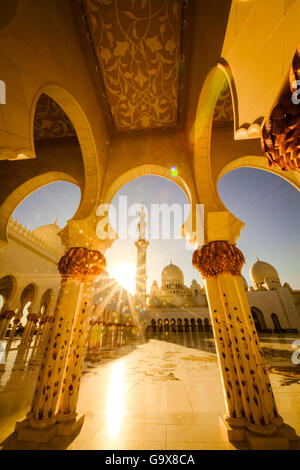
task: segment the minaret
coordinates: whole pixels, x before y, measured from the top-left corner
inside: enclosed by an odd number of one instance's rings
[[[137,259],[136,282],[136,299],[140,302],[145,305],[146,303],[146,285],[147,281],[146,258],[146,250],[149,245],[149,242],[145,240],[145,236],[146,224],[145,219],[146,215],[144,211],[144,207],[143,204],[140,214],[140,221],[138,225],[139,231],[139,237],[135,244],[137,248]]]

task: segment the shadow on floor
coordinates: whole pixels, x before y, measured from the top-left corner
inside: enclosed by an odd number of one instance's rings
[[[12,434],[0,444],[0,449],[3,450],[67,450],[68,448],[77,437],[80,433],[81,430],[78,430],[73,436],[69,437],[55,437],[47,443],[36,443],[24,441],[18,441],[15,433]],[[249,445],[245,442],[231,442],[230,444],[237,450],[250,450]],[[115,450],[121,450],[116,448]],[[155,447],[153,450],[157,450]],[[215,448],[210,450],[216,450]],[[136,450],[141,450],[137,448]],[[160,449],[163,451],[164,449]]]
[[[79,429],[73,436],[67,437],[56,436],[47,443],[40,443],[24,441],[19,441],[15,432],[6,438],[0,445],[0,450],[67,450],[67,449],[80,433],[82,429]]]

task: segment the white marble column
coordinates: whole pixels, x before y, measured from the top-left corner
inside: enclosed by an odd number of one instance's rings
[[[257,334],[246,294],[243,285],[241,274],[241,269],[244,263],[244,256],[237,247],[225,241],[210,242],[194,252],[193,264],[199,271],[204,281],[208,299],[219,362],[227,413],[224,419],[231,440],[243,440],[243,432],[239,433],[238,430],[248,430],[260,436],[274,436],[283,425],[283,421],[278,412]]]

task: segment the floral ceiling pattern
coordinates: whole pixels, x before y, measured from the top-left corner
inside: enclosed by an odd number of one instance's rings
[[[98,61],[114,125],[117,132],[164,127],[177,126],[180,60],[181,20],[181,0],[84,0],[84,4],[88,23]]]
[[[228,83],[226,82],[221,92],[215,107],[213,119],[215,127],[222,127],[229,124],[233,123],[233,107],[231,93]]]
[[[65,113],[59,105],[47,95],[42,94],[39,99],[36,106],[34,124],[34,140],[49,139],[67,137],[72,137],[76,135],[75,130],[71,122]]]

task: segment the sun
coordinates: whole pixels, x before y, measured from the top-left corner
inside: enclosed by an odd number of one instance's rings
[[[113,266],[110,273],[113,279],[114,279],[125,289],[132,294],[136,293],[135,292],[135,286],[136,282],[135,278],[136,274],[135,266],[129,263],[120,263]]]

